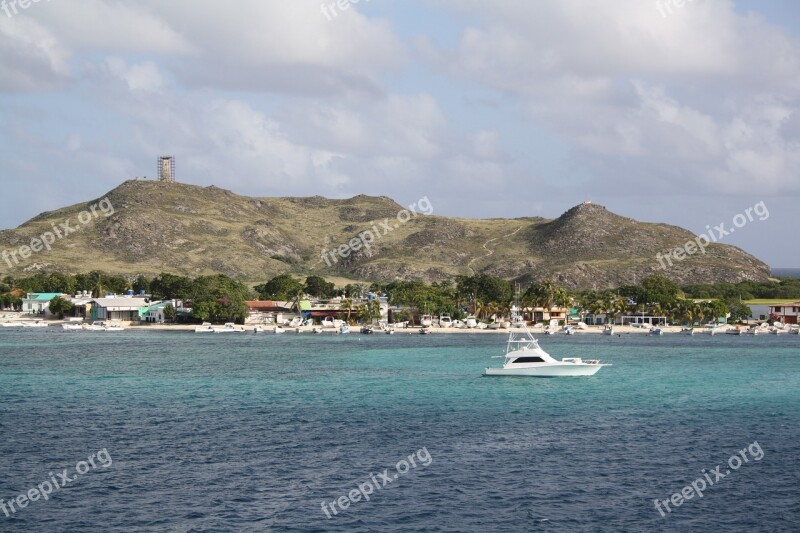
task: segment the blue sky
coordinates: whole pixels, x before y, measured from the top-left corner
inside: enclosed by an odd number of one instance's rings
[[[666,0],[491,2],[472,0],[362,0],[328,19],[319,1],[88,0],[35,3],[7,17],[0,4],[0,136],[1,228],[15,227],[40,212],[101,196],[129,177],[154,175],[158,154],[176,155],[179,181],[227,188],[241,194],[263,196],[316,195],[347,197],[359,194],[386,195],[406,204],[428,195],[437,214],[468,217],[557,216],[587,198],[629,217],[678,225],[700,233],[763,201],[770,218],[751,222],[724,239],[777,267],[800,266],[796,229],[800,186],[800,4],[787,0],[688,0],[681,8]]]

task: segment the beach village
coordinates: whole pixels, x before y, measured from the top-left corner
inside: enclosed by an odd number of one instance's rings
[[[362,333],[481,333],[504,332],[511,328],[512,309],[517,311],[526,324],[543,335],[567,335],[593,333],[612,335],[633,333],[660,335],[667,333],[693,334],[797,334],[800,301],[748,305],[735,316],[721,301],[683,300],[673,310],[660,305],[641,305],[630,298],[591,301],[591,295],[575,298],[550,282],[534,284],[523,293],[514,290],[509,282],[484,276],[459,280],[459,288],[447,289],[418,282],[398,282],[381,287],[353,284],[338,288],[322,278],[308,277],[305,285],[290,276],[279,276],[253,290],[241,291],[241,311],[220,313],[219,306],[234,306],[235,294],[213,294],[211,302],[198,298],[160,298],[158,293],[181,292],[165,290],[154,282],[153,291],[129,289],[122,294],[96,291],[56,292],[24,292],[17,288],[0,297],[0,328],[35,328],[59,327],[66,331],[114,332],[129,329],[153,329],[188,331],[199,333]],[[437,294],[448,291],[465,296],[444,304]],[[269,299],[244,299],[248,296],[268,294],[285,297]]]

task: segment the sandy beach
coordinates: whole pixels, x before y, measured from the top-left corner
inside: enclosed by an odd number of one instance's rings
[[[194,324],[158,324],[152,323],[146,324],[121,322],[117,324],[131,330],[172,331],[193,332],[198,325]],[[431,326],[426,329],[431,334],[507,334],[510,329],[480,329],[476,328],[466,329]],[[649,329],[614,325],[614,335],[625,335],[630,334],[649,335]],[[603,326],[590,326],[586,329],[574,328],[574,335],[600,335],[603,331]],[[283,326],[285,334],[312,333],[313,328],[320,326],[305,326],[297,328]],[[419,334],[420,326],[404,328],[394,328],[395,334]],[[667,334],[682,332],[682,326],[661,326],[662,331]],[[246,325],[237,325],[236,329],[243,329],[245,333],[253,333],[258,324],[248,324]],[[528,327],[534,335],[545,336],[544,327],[540,325]],[[45,321],[49,327],[59,327],[70,322],[58,320]],[[264,331],[259,334],[273,334],[274,325],[261,325]],[[3,321],[7,322],[32,322],[34,319],[20,318]],[[322,334],[336,334],[337,330],[333,328],[324,328]],[[358,334],[360,325],[350,326],[352,334]],[[555,335],[567,335],[560,327]],[[380,330],[376,329],[375,334],[384,333]],[[695,328],[698,333],[702,328]],[[216,325],[213,327],[222,327],[222,325]]]

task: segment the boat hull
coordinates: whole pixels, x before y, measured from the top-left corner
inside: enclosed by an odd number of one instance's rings
[[[605,365],[599,364],[549,364],[541,366],[520,368],[485,368],[484,376],[510,376],[533,377],[572,377],[591,376],[595,374]]]

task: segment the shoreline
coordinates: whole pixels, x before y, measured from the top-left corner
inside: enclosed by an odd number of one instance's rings
[[[116,322],[127,330],[136,331],[158,331],[193,332],[200,325],[172,324],[159,324],[153,323],[147,324]],[[510,329],[506,328],[494,329],[482,329],[476,328],[466,329],[431,326],[426,328],[429,334],[508,334]],[[613,336],[633,334],[650,335],[650,328],[639,328],[628,325],[622,326],[616,325]],[[253,334],[255,328],[259,326],[263,328],[263,332],[257,333],[267,335],[274,334],[273,329],[276,325],[248,324],[236,326],[237,330],[241,329],[240,333],[246,333]],[[88,322],[49,321],[38,319],[18,319],[5,321],[13,323],[41,321],[47,323],[48,327],[58,327],[64,324],[88,324]],[[574,335],[603,335],[604,326],[590,326],[586,329],[574,328]],[[320,326],[302,326],[298,328],[283,326],[284,334],[313,333],[312,329]],[[412,334],[420,334],[421,326],[413,326],[405,328],[393,328],[395,334],[407,333]],[[681,334],[684,326],[660,326],[664,334]],[[536,336],[546,336],[544,326],[538,325],[527,328]],[[322,334],[339,334],[335,328],[324,328]],[[359,330],[360,326],[351,326],[350,334],[360,334]],[[726,328],[735,328],[735,325],[722,325],[717,333],[723,333]],[[560,327],[554,335],[559,336],[566,336],[565,331]],[[699,334],[708,328],[704,327],[695,327],[695,334]],[[384,331],[376,328],[374,334],[385,334]],[[744,330],[749,326],[740,325]],[[0,331],[7,328],[0,326]],[[222,327],[221,324],[213,327]]]

